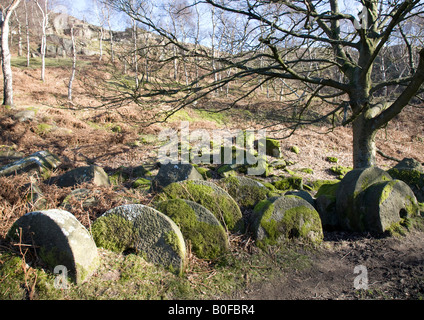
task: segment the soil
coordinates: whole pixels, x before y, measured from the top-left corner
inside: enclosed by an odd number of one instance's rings
[[[422,231],[415,230],[404,236],[383,238],[379,239],[352,234],[333,232],[327,233],[323,245],[316,253],[306,253],[310,259],[312,265],[302,270],[284,272],[271,281],[263,283],[251,285],[241,292],[234,293],[229,299],[268,300],[304,300],[319,299],[323,300],[378,299],[395,299],[400,300],[424,298],[424,235]],[[368,278],[368,283],[358,281],[354,279],[366,274]],[[356,289],[354,285],[365,285],[369,288]],[[366,267],[355,271],[360,266]]]

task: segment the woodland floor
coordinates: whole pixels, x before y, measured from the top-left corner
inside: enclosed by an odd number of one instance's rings
[[[157,147],[148,143],[133,143],[144,137],[156,136],[163,127],[156,125],[146,128],[130,123],[127,119],[141,117],[130,109],[121,109],[120,114],[110,111],[92,109],[96,102],[84,92],[82,83],[74,89],[77,105],[86,107],[80,109],[59,107],[66,98],[66,68],[49,68],[45,84],[39,81],[39,69],[14,68],[15,100],[18,109],[37,108],[36,122],[20,123],[5,115],[0,115],[0,145],[9,146],[27,155],[45,149],[55,153],[64,161],[61,170],[88,164],[96,164],[111,172],[121,166],[134,167],[141,164],[155,162]],[[382,238],[336,232],[325,233],[325,242],[316,250],[304,252],[309,258],[310,264],[307,268],[282,272],[271,281],[248,283],[245,288],[229,295],[217,296],[217,299],[364,299],[424,299],[424,232],[417,228],[405,236]],[[341,166],[352,166],[351,128],[338,127],[326,134],[328,125],[299,128],[294,135],[282,141],[283,158],[296,163],[289,169],[312,168],[313,174],[303,174],[304,178],[310,180],[336,178],[329,170],[332,165],[325,160],[328,156],[337,157]],[[383,153],[399,159],[412,158],[424,163],[424,109],[408,108],[383,130],[378,133],[377,146]],[[274,102],[253,102],[241,106],[240,113],[236,110],[218,121],[212,117],[201,118],[192,110],[188,110],[180,118],[176,117],[168,126],[178,128],[178,121],[188,117],[196,119],[190,122],[191,128],[234,128],[243,123],[244,129],[250,125],[256,129],[260,126],[255,119],[278,103]],[[353,286],[355,277],[354,268],[363,264],[368,270],[369,290],[355,290]],[[397,162],[378,156],[378,165],[387,170]],[[39,123],[49,124],[51,128],[48,133],[40,131]],[[298,155],[289,151],[294,144],[302,151]],[[249,119],[238,120],[239,114],[245,114],[248,109]],[[278,138],[281,130],[269,134]],[[217,106],[226,102],[216,101],[210,103]],[[119,130],[110,130],[116,124],[120,126]]]

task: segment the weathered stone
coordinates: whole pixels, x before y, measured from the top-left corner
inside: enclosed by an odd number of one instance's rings
[[[181,199],[168,200],[160,203],[156,207],[159,211],[170,217],[179,227],[186,241],[190,242],[193,251],[199,258],[206,259],[213,259],[218,257],[228,250],[228,237],[223,227],[214,215],[207,209],[201,205],[192,201]]]
[[[320,243],[323,239],[323,234],[320,217],[317,211],[305,200],[295,196],[283,196],[279,197],[273,197],[262,201],[257,204],[254,210],[256,217],[253,227],[255,237],[259,246],[264,247],[268,245],[274,245],[289,239],[298,238],[314,243]]]
[[[320,216],[322,224],[324,230],[336,230],[339,224],[337,215],[336,210],[336,194],[339,183],[326,183],[321,185],[316,194],[315,206]]]
[[[172,183],[187,180],[203,180],[203,177],[192,164],[177,164],[167,163],[169,164],[162,165],[159,170],[158,174],[152,182],[151,191],[159,191],[163,188],[171,184]]]
[[[109,178],[105,171],[102,168],[95,165],[90,165],[92,166],[81,167],[71,170],[58,177],[52,179],[51,182],[61,187],[73,187],[87,182],[97,186],[109,186],[110,184]]]
[[[351,231],[361,231],[362,222],[361,224],[360,212],[357,205],[356,199],[358,195],[370,186],[376,183],[388,181],[392,180],[391,176],[388,173],[381,169],[376,167],[371,167],[364,169],[355,169],[347,173],[338,186],[336,193],[336,211],[341,229]]]
[[[221,222],[226,229],[230,230],[239,231],[243,230],[244,226],[241,212],[239,207],[233,198],[223,189],[212,182],[200,180],[187,180],[182,182],[173,183],[164,188],[160,194],[158,194],[158,201],[164,201],[170,199],[185,199],[194,201],[202,205],[213,213],[217,219]]]
[[[66,196],[62,203],[61,202],[60,208],[64,208],[62,209],[72,212],[74,208],[71,204],[73,202],[79,202],[82,208],[87,208],[91,206],[96,206],[99,202],[99,198],[100,192],[99,190],[95,190],[95,191],[83,188],[79,189],[76,189],[71,192],[68,196]]]
[[[59,166],[60,162],[59,158],[48,151],[39,151],[27,157],[7,165],[0,168],[0,176],[10,176],[16,174],[29,173],[36,172],[40,173],[57,168]]]
[[[180,274],[184,271],[186,256],[186,249],[183,237],[179,228],[171,219],[162,213],[152,208],[139,204],[130,204],[117,207],[110,210],[100,217],[96,219],[92,226],[92,232],[94,240],[98,246],[116,252],[133,251],[144,256],[149,261],[156,264],[160,264]]]
[[[420,172],[420,173],[424,173],[424,169],[421,163],[416,160],[412,158],[405,158],[397,164],[394,168],[397,169],[405,169],[416,170]]]
[[[81,224],[71,213],[63,210],[54,209],[52,210],[39,211],[28,213],[17,220],[9,231],[8,236],[13,239],[19,239],[19,230],[22,229],[22,242],[26,244],[32,244],[38,247],[38,256],[51,268],[61,265],[66,267],[71,277],[78,283],[80,283],[89,277],[97,268],[99,264],[99,260],[96,246],[88,231]]]
[[[13,118],[17,121],[22,122],[31,121],[35,119],[36,115],[36,111],[33,109],[25,109],[27,110],[22,110],[13,115]]]
[[[302,190],[303,188],[303,178],[301,177],[294,176],[290,177],[284,178],[283,179],[273,182],[273,185],[279,190],[285,191],[286,190]]]
[[[371,232],[382,233],[390,229],[401,222],[404,218],[410,218],[418,215],[419,211],[419,207],[414,194],[407,184],[399,180],[393,180],[391,181],[379,182],[372,185],[360,194],[357,198],[358,205],[357,206],[360,212],[359,231],[367,231]]]
[[[230,194],[240,207],[245,208],[253,208],[258,202],[267,198],[271,193],[263,184],[255,180],[246,177],[240,176],[235,176],[219,180],[218,183],[220,186]]]
[[[302,190],[292,190],[284,193],[284,195],[290,195],[297,196],[305,200],[313,206],[315,207],[315,201],[311,194],[309,192]]]

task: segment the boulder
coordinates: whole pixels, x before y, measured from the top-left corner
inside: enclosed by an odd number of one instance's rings
[[[317,211],[306,201],[296,196],[283,196],[279,197],[273,197],[262,201],[257,204],[254,210],[255,220],[253,227],[254,234],[258,245],[263,248],[269,245],[274,245],[289,239],[298,238],[313,243],[320,243],[323,239],[323,232],[319,215]]]
[[[196,256],[202,259],[214,259],[225,253],[228,249],[228,237],[223,227],[214,215],[207,209],[201,205],[192,201],[181,199],[174,199],[161,202],[156,206],[156,209],[171,218],[179,227],[186,241],[189,241]]]
[[[34,153],[29,156],[0,168],[0,176],[9,176],[17,174],[28,173],[32,173],[36,172],[41,174],[49,170],[56,169],[61,163],[58,157],[48,151],[41,151]]]
[[[76,283],[80,283],[89,277],[97,268],[99,264],[99,259],[96,246],[90,234],[72,214],[64,210],[52,209],[54,210],[37,211],[26,214],[16,221],[9,231],[8,236],[13,239],[19,240],[19,230],[22,229],[22,243],[35,245],[38,249],[38,255],[47,265],[53,269],[57,266],[62,265],[66,267],[71,277]]]
[[[292,176],[290,177],[284,178],[280,180],[276,181],[273,182],[273,185],[279,190],[285,191],[288,190],[302,190],[303,188],[303,177]]]
[[[116,252],[132,251],[143,256],[149,261],[156,264],[160,264],[169,268],[179,274],[184,272],[186,257],[186,249],[183,236],[177,225],[167,216],[157,210],[141,204],[131,204],[119,206],[108,211],[92,223],[92,232],[94,240],[98,246]]]
[[[253,209],[256,204],[260,201],[265,199],[272,193],[263,184],[255,180],[246,177],[240,176],[235,176],[219,180],[218,184],[225,190],[229,193],[241,208],[249,208]]]
[[[167,187],[163,188],[162,192],[157,195],[157,201],[163,201],[171,199],[184,199],[193,201],[202,205],[213,213],[216,218],[220,221],[227,230],[236,231],[240,231],[244,229],[244,225],[240,208],[232,197],[223,189],[212,182],[200,180],[186,180],[168,185]]]
[[[372,167],[364,169],[355,169],[347,173],[340,183],[336,191],[336,205],[337,219],[341,229],[349,231],[367,231],[362,229],[363,224],[361,222],[360,212],[357,205],[356,199],[358,195],[372,185],[379,182],[384,182],[392,180],[391,176],[385,171],[376,167]]]
[[[395,227],[405,219],[417,216],[419,213],[419,206],[414,194],[407,184],[399,180],[379,182],[374,184],[369,187],[358,196],[358,208],[360,212],[361,222],[361,230],[378,233],[382,233]]]
[[[109,186],[110,184],[109,178],[106,172],[101,167],[94,165],[89,166],[81,167],[69,171],[53,179],[49,182],[56,184],[60,187],[74,187],[81,184],[86,183],[91,183],[97,186]]]
[[[161,166],[157,175],[153,180],[151,187],[151,191],[159,191],[172,183],[187,180],[204,180],[203,176],[197,171],[196,167],[190,164],[175,164],[169,163]]]

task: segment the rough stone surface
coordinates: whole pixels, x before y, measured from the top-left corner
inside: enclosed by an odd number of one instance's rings
[[[203,176],[201,175],[193,165],[189,164],[177,164],[167,163],[169,164],[162,165],[159,170],[158,174],[152,182],[151,191],[158,191],[172,183],[187,180],[204,180]]]
[[[72,212],[73,208],[72,204],[70,204],[74,201],[76,201],[80,203],[82,208],[86,208],[92,206],[96,206],[99,202],[99,197],[100,191],[96,190],[95,191],[83,188],[79,189],[76,189],[71,192],[63,201],[60,206],[62,208],[65,210]]]
[[[320,216],[322,224],[324,230],[336,230],[339,224],[338,221],[338,217],[336,211],[336,194],[339,183],[329,183],[321,185],[316,194],[315,206]]]
[[[388,181],[392,180],[391,176],[385,171],[376,167],[372,167],[364,169],[355,169],[347,173],[338,186],[336,193],[336,206],[337,218],[341,229],[351,231],[356,231],[361,229],[360,214],[355,200],[360,193],[375,183]]]
[[[361,213],[360,230],[365,230],[371,232],[382,233],[390,229],[404,219],[416,216],[419,212],[418,204],[414,194],[407,184],[399,180],[390,181],[375,183],[358,196],[358,206]]]
[[[240,176],[233,177],[229,177],[218,181],[219,185],[230,194],[241,208],[253,208],[258,202],[267,198],[271,193],[263,184],[258,181],[246,177]]]
[[[51,170],[56,168],[60,165],[60,161],[58,157],[48,151],[39,151],[29,156],[0,168],[0,176],[10,176],[16,174],[28,173],[35,172],[42,173],[48,170]]]
[[[90,165],[92,166],[81,167],[71,170],[58,177],[54,178],[51,182],[61,187],[74,187],[80,184],[87,183],[91,183],[97,186],[109,186],[110,184],[109,178],[105,171],[102,168],[95,165]]]
[[[273,245],[285,240],[295,238],[299,238],[314,243],[320,243],[323,239],[323,234],[321,222],[318,212],[305,200],[295,196],[283,196],[279,197],[273,197],[262,201],[257,204],[254,210],[256,216],[256,220],[253,226],[255,237],[259,246]]]
[[[182,199],[166,200],[158,204],[156,208],[161,212],[170,217],[179,227],[186,241],[190,242],[193,251],[200,259],[213,259],[218,257],[228,250],[228,237],[223,227],[214,215],[207,209],[201,205],[192,201]]]
[[[394,168],[399,169],[410,169],[419,171],[420,173],[424,173],[424,169],[421,163],[416,160],[412,158],[405,158],[397,164]]]
[[[236,231],[241,231],[245,228],[241,211],[235,200],[223,189],[212,182],[199,180],[187,180],[182,182],[173,183],[164,188],[161,193],[157,196],[158,201],[164,201],[170,199],[187,199],[199,203],[212,212],[215,216],[223,225],[227,230]]]
[[[78,283],[80,283],[89,277],[97,268],[99,264],[99,260],[96,246],[90,234],[72,214],[63,210],[54,209],[52,210],[38,211],[29,213],[18,219],[9,231],[8,236],[16,240],[16,233],[21,227],[23,243],[28,244],[33,244],[38,247],[39,257],[48,265],[53,269],[59,265],[65,266],[68,270],[70,276]]]
[[[297,196],[305,200],[313,206],[315,207],[315,200],[309,192],[302,190],[292,190],[284,193],[284,195],[290,195]]]
[[[180,274],[184,271],[186,256],[186,248],[183,236],[177,225],[167,216],[155,209],[139,204],[130,204],[117,207],[110,210],[96,220],[92,226],[92,233],[97,245],[106,249],[118,252],[133,251],[144,256],[149,261],[156,264],[160,264]]]

